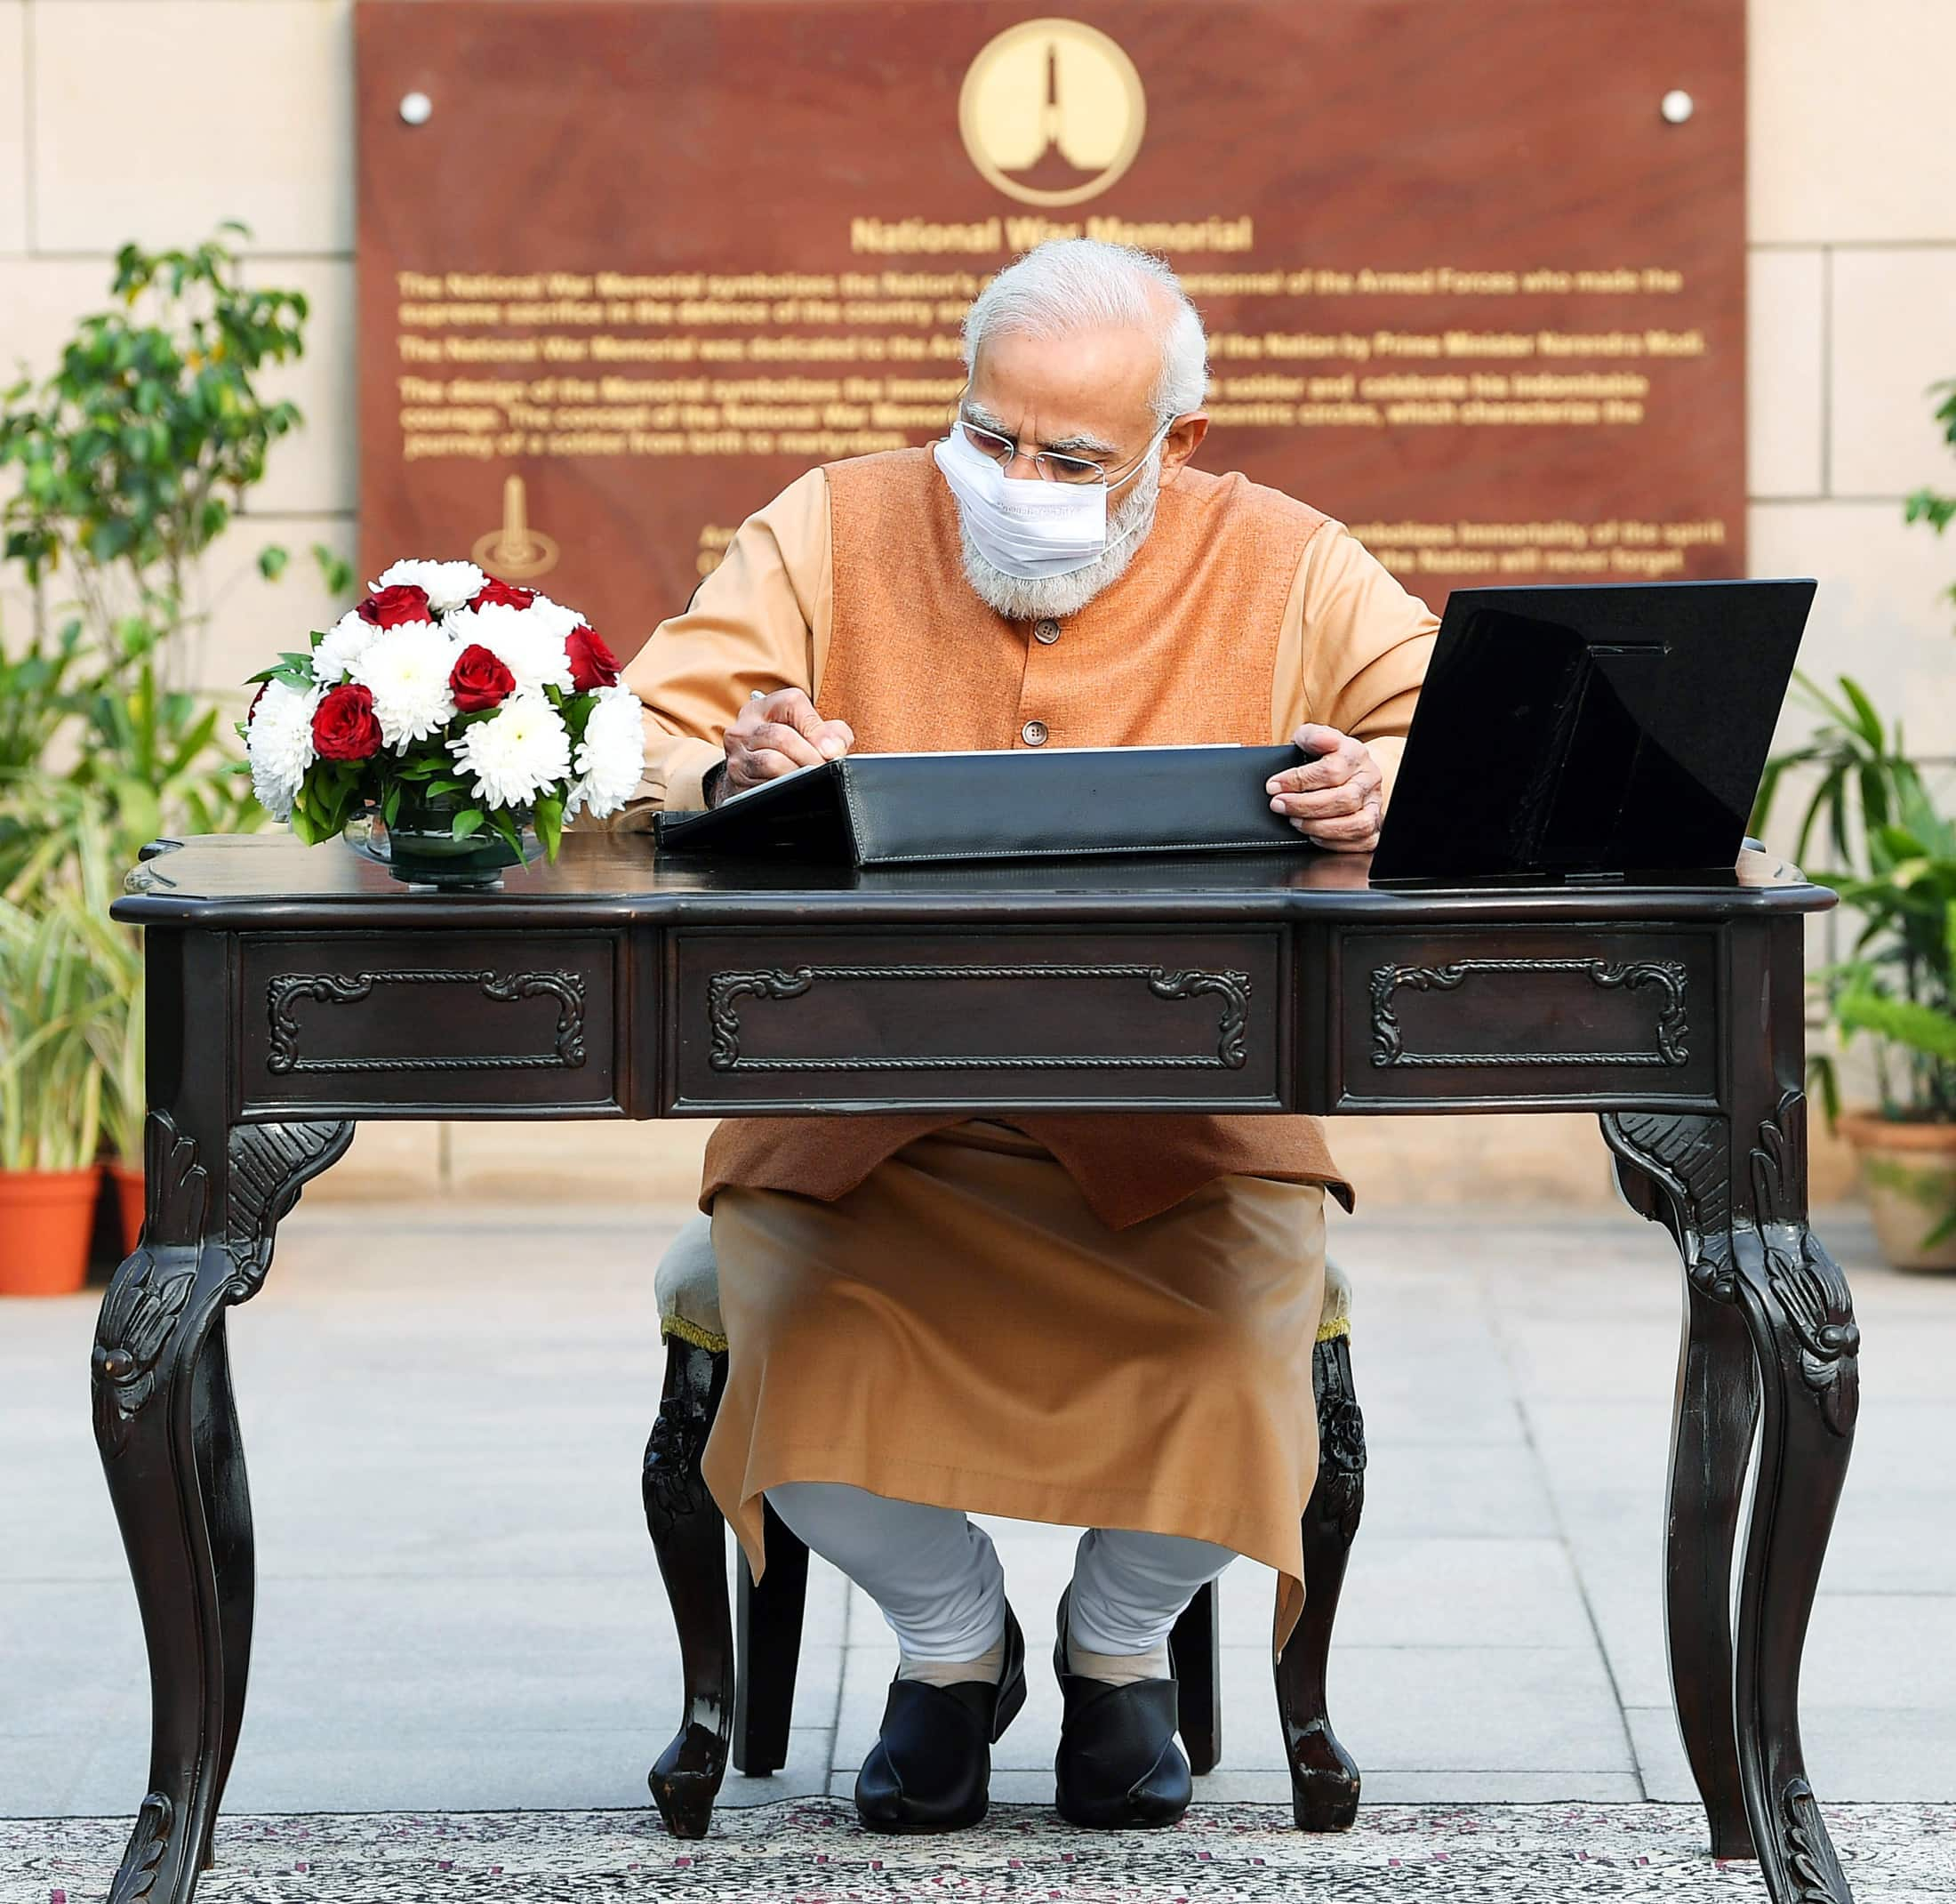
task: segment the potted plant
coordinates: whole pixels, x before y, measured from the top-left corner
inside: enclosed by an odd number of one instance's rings
[[[308,301],[301,292],[245,285],[236,255],[219,238],[187,251],[122,247],[110,286],[116,307],[82,318],[52,376],[18,382],[0,399],[0,466],[18,473],[0,510],[5,558],[20,563],[32,587],[60,579],[84,630],[105,659],[168,639],[203,620],[200,560],[263,471],[270,446],[301,422],[295,405],[265,400],[255,382],[261,369],[301,356]],[[194,656],[166,649],[172,686],[192,679]],[[269,579],[285,566],[286,552],[275,545],[261,554],[260,567]],[[344,566],[323,548],[315,551],[328,571]]]
[[[36,912],[0,897],[0,1295],[49,1295],[76,1292],[84,1281],[99,1176],[101,1081],[92,1035],[109,998],[92,959],[78,941],[76,901],[69,892],[60,904]]]
[[[101,1084],[100,1123],[106,1172],[116,1201],[125,1251],[135,1250],[145,1216],[144,1131],[147,1116],[146,1042],[146,971],[140,931],[115,921],[108,913],[123,870],[134,860],[143,841],[117,832],[94,814],[84,814],[76,825],[76,888],[61,910],[70,922],[78,947],[92,964],[101,992],[101,1003],[90,1023],[89,1035]]]
[[[1866,1040],[1872,1059],[1876,1104],[1842,1114],[1834,1057],[1821,1054],[1810,1066],[1824,1108],[1856,1150],[1879,1240],[1889,1262],[1904,1268],[1956,1268],[1956,829],[1935,809],[1897,722],[1891,735],[1864,690],[1843,676],[1836,699],[1801,679],[1798,688],[1825,717],[1807,746],[1771,761],[1761,787],[1753,829],[1763,826],[1783,775],[1792,769],[1819,772],[1800,825],[1794,856],[1803,864],[1816,833],[1824,833],[1842,870],[1814,872],[1813,878],[1835,888],[1860,925],[1850,957],[1816,976],[1842,1040]]]
[[[232,767],[217,708],[188,687],[197,676],[194,637],[207,615],[202,562],[262,474],[270,446],[301,424],[299,409],[261,391],[260,372],[301,355],[308,302],[301,293],[248,285],[223,237],[188,251],[124,247],[115,262],[109,309],[81,319],[51,376],[23,380],[0,394],[0,551],[39,596],[47,630],[10,656],[0,642],[0,879],[16,952],[40,931],[69,934],[60,982],[95,992],[85,1028],[48,992],[54,972],[16,984],[2,1059],[15,1069],[78,1058],[77,1032],[95,1056],[94,1110],[114,1146],[111,1169],[132,1241],[140,1215],[143,1000],[140,936],[108,920],[107,902],[122,871],[161,831],[225,831],[260,823],[259,809]],[[3,1073],[17,1122],[65,1114],[60,1102],[24,1102],[13,1070]],[[352,574],[329,549],[314,547],[330,593],[348,593]],[[35,996],[54,1011],[48,1040],[28,1047]],[[266,547],[258,566],[272,580],[287,564],[284,549]]]

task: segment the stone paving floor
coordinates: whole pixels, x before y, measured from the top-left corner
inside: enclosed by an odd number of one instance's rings
[[[227,1806],[232,1812],[633,1807],[679,1709],[674,1639],[639,1514],[638,1463],[661,1375],[649,1269],[681,1211],[672,1207],[304,1205],[288,1220],[266,1293],[233,1318],[233,1359],[257,1503],[260,1587],[251,1703]],[[1359,1285],[1355,1356],[1372,1449],[1367,1504],[1334,1653],[1333,1714],[1377,1802],[1686,1800],[1691,1793],[1669,1708],[1659,1597],[1661,1512],[1679,1279],[1666,1239],[1626,1214],[1503,1210],[1338,1220],[1332,1244]],[[1944,1800],[1956,1790],[1956,1282],[1883,1271],[1859,1210],[1824,1212],[1820,1227],[1854,1280],[1865,1339],[1860,1440],[1808,1649],[1805,1701],[1809,1765],[1827,1800]],[[148,1690],[137,1612],[86,1423],[93,1297],[0,1306],[0,1816],[129,1813],[145,1788]],[[790,1766],[773,1779],[728,1780],[731,1802],[847,1788],[874,1731],[895,1649],[872,1607],[816,1563]],[[1272,1579],[1243,1562],[1225,1578],[1225,1761],[1198,1796],[1278,1801],[1287,1791],[1266,1662]],[[1000,1746],[995,1796],[1049,1801],[1058,1698],[1043,1662],[1074,1535],[1024,1523],[994,1523],[1033,1658],[1030,1707]]]

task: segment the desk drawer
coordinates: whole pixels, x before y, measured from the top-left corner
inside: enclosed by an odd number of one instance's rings
[[[1716,935],[1615,929],[1593,931],[1506,929],[1483,934],[1356,934],[1343,940],[1339,961],[1343,1065],[1334,1109],[1463,1107],[1481,1099],[1580,1105],[1592,1097],[1716,1098],[1719,1000]]]
[[[704,932],[673,935],[672,1109],[767,1110],[921,1108],[953,1102],[962,1108],[1095,1107],[1118,1098],[1126,1109],[1276,1109],[1284,1001],[1279,934],[1265,929],[1223,933],[1145,929],[1082,934],[924,932],[841,934],[758,939]]]
[[[532,1114],[558,1107],[584,1115],[618,1110],[614,1032],[620,951],[617,936],[454,933],[245,936],[241,940],[243,1112],[395,1109],[431,1115],[501,1105]]]

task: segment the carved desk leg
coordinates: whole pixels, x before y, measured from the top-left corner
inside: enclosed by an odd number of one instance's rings
[[[704,1837],[727,1763],[734,1701],[734,1653],[726,1587],[725,1522],[701,1475],[701,1453],[724,1389],[728,1358],[675,1337],[669,1341],[665,1388],[645,1453],[642,1486],[647,1524],[677,1626],[686,1701],[680,1728],[648,1774],[648,1785],[669,1830],[677,1838]]]
[[[1852,1447],[1858,1405],[1858,1332],[1846,1278],[1806,1225],[1806,1099],[1788,1091],[1748,1155],[1752,1222],[1734,1223],[1735,1282],[1760,1366],[1763,1402],[1760,1456],[1740,1591],[1736,1707],[1742,1773],[1768,1885],[1783,1904],[1847,1904],[1852,1896],[1805,1771],[1798,1715],[1799,1675],[1808,1619]]]
[[[1684,1254],[1691,1304],[1679,1392],[1671,1513],[1670,1572],[1672,1675],[1687,1744],[1712,1822],[1714,1848],[1736,1855],[1736,1781],[1768,1891],[1777,1904],[1849,1904],[1851,1895],[1805,1773],[1798,1719],[1799,1674],[1808,1620],[1851,1448],[1856,1409],[1858,1333],[1845,1279],[1805,1223],[1805,1098],[1789,1090],[1753,1130],[1716,1118],[1620,1113],[1603,1120],[1635,1204],[1671,1228]],[[1760,1421],[1759,1466],[1744,1549],[1736,1649],[1725,1638],[1733,1530],[1754,1419]]]
[[[1618,1113],[1603,1118],[1604,1136],[1616,1156],[1618,1179],[1631,1205],[1671,1232],[1685,1267],[1685,1314],[1674,1407],[1667,1524],[1665,1619],[1671,1683],[1679,1731],[1707,1816],[1712,1854],[1726,1860],[1755,1856],[1740,1773],[1733,1705],[1732,1568],[1744,1480],[1757,1422],[1758,1388],[1752,1346],[1732,1287],[1728,1127],[1723,1118]]]
[[[345,1151],[354,1126],[342,1122],[240,1127],[202,1145],[166,1113],[152,1113],[146,1130],[147,1215],[141,1243],[115,1275],[101,1308],[92,1360],[93,1413],[99,1451],[128,1554],[148,1648],[153,1695],[150,1784],[110,1895],[111,1904],[187,1904],[210,1857],[212,1828],[242,1721],[253,1611],[253,1544],[249,1499],[223,1336],[225,1310],[257,1293],[269,1267],[276,1226],[306,1183]]]

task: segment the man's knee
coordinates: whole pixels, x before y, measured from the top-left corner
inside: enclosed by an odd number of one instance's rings
[[[1002,1569],[990,1537],[957,1510],[878,1496],[849,1484],[803,1481],[780,1484],[766,1491],[777,1514],[807,1546],[838,1568],[870,1595],[898,1637],[906,1659],[969,1659],[986,1651],[1003,1627],[1004,1587]]]
[[[1114,1657],[1140,1655],[1158,1645],[1200,1587],[1217,1578],[1235,1556],[1229,1547],[1188,1537],[1127,1530],[1094,1529],[1082,1537],[1076,1560],[1071,1622],[1075,1642],[1087,1651]]]

